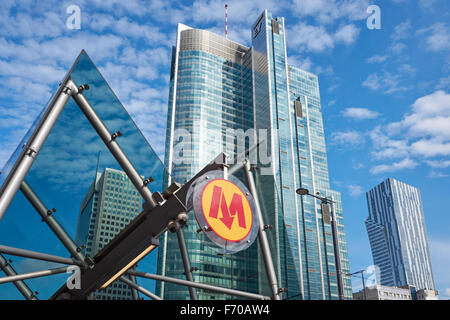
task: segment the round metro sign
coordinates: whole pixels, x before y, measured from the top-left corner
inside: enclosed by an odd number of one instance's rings
[[[224,177],[224,172],[219,170],[209,172],[198,178],[190,188],[188,192],[188,207],[194,208],[194,214],[204,236],[222,249],[225,253],[234,253],[248,248],[255,240],[258,232],[259,224],[256,213],[255,204],[253,197],[246,187],[240,180],[233,176]]]
[[[201,196],[202,210],[205,220],[212,231],[225,240],[233,242],[237,242],[242,240],[250,233],[253,222],[253,212],[245,193],[231,181],[223,179],[214,179],[207,184],[204,188]]]

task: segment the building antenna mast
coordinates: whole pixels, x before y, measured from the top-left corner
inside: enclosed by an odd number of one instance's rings
[[[225,4],[225,35],[226,39],[228,35],[227,26],[227,12],[228,6],[229,5]]]

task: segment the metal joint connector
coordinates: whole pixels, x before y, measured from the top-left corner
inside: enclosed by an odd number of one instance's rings
[[[175,233],[177,230],[176,222],[174,220],[170,220],[172,221],[169,221],[167,226],[168,230],[172,233]]]
[[[187,223],[189,219],[188,214],[185,212],[180,212],[177,216],[177,222],[182,226],[180,227],[184,227]]]
[[[94,261],[89,257],[85,257],[84,261],[88,266],[91,270],[94,266]]]
[[[87,84],[85,84],[78,87],[78,93],[80,94],[85,90],[89,90],[89,85]]]
[[[73,92],[72,88],[71,88],[67,86],[65,86],[62,91],[64,94],[68,95],[72,95],[72,90]]]
[[[147,186],[148,184],[153,182],[155,180],[151,177],[148,178],[143,181],[144,186]]]
[[[264,231],[272,229],[272,225],[264,225],[263,229]]]
[[[2,271],[9,266],[13,267],[11,265],[11,264],[13,261],[14,260],[10,259],[8,260],[7,260],[5,265],[1,267],[0,268],[1,272]]]
[[[45,222],[49,216],[50,217],[54,212],[55,214],[56,210],[55,208],[50,209],[52,210],[47,210],[47,213],[45,217],[42,217],[41,222]]]
[[[36,156],[38,152],[31,147],[28,147],[26,153],[27,156],[34,158],[36,158]]]
[[[111,135],[111,140],[115,140],[117,137],[121,137],[122,135],[121,131],[118,131],[112,134]]]

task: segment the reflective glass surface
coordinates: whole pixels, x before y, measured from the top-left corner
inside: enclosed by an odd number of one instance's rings
[[[54,216],[73,239],[77,239],[78,245],[84,245],[84,252],[92,256],[103,247],[142,210],[142,199],[73,99],[70,99],[64,109],[25,179],[41,200],[49,209],[56,208]],[[153,181],[148,186],[152,192],[161,191],[165,172],[164,166],[84,50],[78,58],[71,72],[71,76],[77,85],[88,84],[90,88],[83,93],[111,133],[119,131],[123,134],[116,140],[142,177],[152,177]],[[19,190],[0,224],[0,244],[67,257],[70,255]],[[68,273],[55,276],[26,280],[32,290],[40,290],[39,299],[45,299],[52,295],[68,278]],[[56,264],[33,260],[13,257],[13,267],[20,273],[50,268]],[[0,290],[0,298],[7,299],[22,298],[12,285],[1,285]],[[155,272],[156,267],[154,259],[157,249],[139,264],[148,272]],[[118,295],[127,296],[127,288],[121,285],[114,289]],[[152,112],[150,105],[147,112]]]

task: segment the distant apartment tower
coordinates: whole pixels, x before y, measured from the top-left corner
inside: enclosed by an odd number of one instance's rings
[[[254,20],[251,30],[242,30],[250,35],[251,47],[242,45],[206,30],[196,29],[178,24],[177,42],[172,51],[165,153],[165,163],[171,175],[167,182],[175,181],[183,183],[194,175],[222,151],[234,156],[240,154],[235,149],[229,150],[225,142],[233,139],[232,130],[267,130],[266,142],[271,165],[268,175],[256,176],[257,187],[264,191],[260,199],[264,208],[264,223],[273,227],[267,230],[280,287],[288,289],[282,295],[282,299],[338,299],[337,280],[331,226],[323,221],[320,202],[310,197],[297,195],[295,191],[300,187],[307,188],[313,193],[335,198],[338,224],[342,265],[346,298],[352,299],[351,283],[348,277],[349,267],[340,194],[330,188],[321,103],[317,76],[288,64],[285,21],[283,17],[275,17],[267,9]],[[197,237],[195,220],[192,216],[185,234],[195,280],[214,285],[270,295],[256,241],[250,248],[234,255],[219,255]],[[158,274],[181,278],[185,277],[176,236],[166,233],[160,240],[158,263]],[[183,287],[157,282],[156,293],[167,299],[189,299],[189,292]],[[183,162],[179,162],[180,151],[176,146],[188,136],[192,137],[188,148],[182,151]],[[223,299],[223,295],[199,290],[199,299]]]
[[[97,173],[95,178],[81,204],[76,237],[76,242],[78,246],[84,245],[84,253],[88,256],[92,258],[105,246],[135,217],[139,214],[141,210],[142,198],[133,185],[127,176],[123,171],[107,168],[101,173]],[[122,282],[116,281],[107,288],[103,290],[95,291],[92,296],[96,300],[123,300],[136,299],[137,295],[135,291],[131,290],[129,286]]]
[[[381,285],[399,287],[409,285],[413,286],[418,290],[422,289],[435,290],[428,243],[420,194],[419,190],[411,186],[391,178],[389,178],[366,193],[369,215],[365,222],[371,247],[374,264],[380,268],[380,277],[379,281]]]

